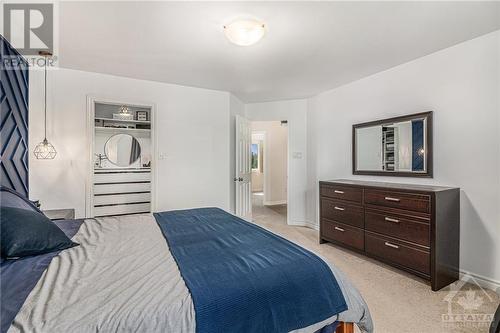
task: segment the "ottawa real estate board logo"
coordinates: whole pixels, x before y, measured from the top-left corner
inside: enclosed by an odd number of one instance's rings
[[[483,331],[487,331],[493,321],[495,312],[500,298],[498,294],[493,291],[482,288],[472,276],[466,275],[460,280],[454,283],[449,286],[450,290],[443,300],[446,304],[447,308],[441,315],[442,325],[447,328],[454,329],[470,329]]]

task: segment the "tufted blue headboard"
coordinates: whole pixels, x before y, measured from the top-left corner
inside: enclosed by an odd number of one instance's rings
[[[0,97],[0,174],[1,184],[18,192],[28,198],[28,161],[29,157],[28,138],[28,95],[29,87],[28,83],[29,71],[29,67],[26,61],[10,44],[1,34],[0,37],[0,51],[1,59],[0,70],[1,74]],[[16,66],[10,66],[14,63],[13,59],[18,61]]]

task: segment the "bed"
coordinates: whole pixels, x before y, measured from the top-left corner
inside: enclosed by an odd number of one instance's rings
[[[353,322],[364,332],[373,332],[373,326],[368,308],[360,294],[334,265],[327,265],[328,269],[341,293],[329,300],[325,285],[312,282],[302,294],[297,281],[314,281],[314,274],[308,274],[309,269],[289,266],[305,266],[300,262],[295,262],[294,252],[314,261],[314,254],[263,229],[216,208],[204,208],[191,210],[79,220],[56,221],[57,225],[75,242],[80,245],[62,251],[12,260],[3,260],[1,265],[2,317],[2,332],[240,332],[287,331],[300,333],[313,332],[353,332]],[[246,255],[257,244],[260,251]],[[294,274],[285,274],[286,266],[293,270]],[[256,243],[252,233],[264,243]],[[301,280],[293,281],[292,275],[298,275]],[[342,310],[325,316],[332,309]],[[321,314],[315,308],[326,308]],[[272,271],[278,266],[284,271]],[[262,275],[251,275],[257,270]],[[330,310],[324,305],[331,302]],[[269,262],[274,257],[277,263]]]

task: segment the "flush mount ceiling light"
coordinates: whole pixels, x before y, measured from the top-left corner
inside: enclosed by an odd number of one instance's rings
[[[254,19],[244,19],[240,20],[236,20],[229,24],[224,26],[224,32],[227,38],[233,43],[237,45],[243,46],[247,46],[252,45],[258,42],[265,35],[266,29],[266,25],[262,22],[258,21]]]

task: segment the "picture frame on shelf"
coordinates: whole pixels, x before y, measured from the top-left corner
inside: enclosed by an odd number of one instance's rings
[[[146,121],[148,120],[148,116],[147,111],[136,111],[136,120],[141,121]]]

